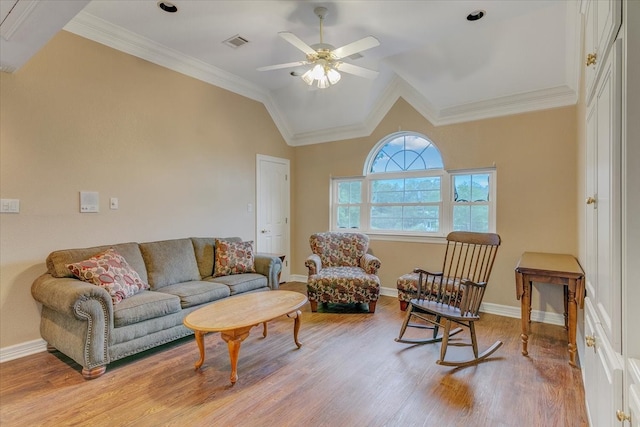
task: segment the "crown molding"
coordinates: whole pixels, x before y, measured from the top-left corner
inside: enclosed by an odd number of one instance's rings
[[[258,86],[225,71],[148,39],[115,25],[109,23],[86,12],[80,12],[63,28],[65,30],[115,49],[146,60],[150,62],[230,91],[262,103],[269,97],[268,92]]]
[[[29,17],[38,5],[38,1],[34,0],[22,0],[17,2],[0,25],[0,35],[4,40],[9,41],[15,33],[20,27]]]
[[[172,70],[246,97],[262,103],[267,110],[286,143],[291,146],[299,146],[369,136],[386,115],[400,96],[435,126],[458,123],[573,105],[577,103],[577,92],[568,86],[561,86],[450,107],[438,110],[419,92],[399,76],[395,76],[374,104],[364,121],[360,123],[308,132],[295,133],[286,117],[278,107],[270,92],[232,74],[154,42],[85,12],[81,12],[63,28],[67,31]]]

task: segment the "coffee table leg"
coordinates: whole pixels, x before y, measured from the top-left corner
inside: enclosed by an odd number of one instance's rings
[[[200,353],[200,359],[196,362],[195,366],[195,370],[198,370],[203,364],[205,358],[205,354],[204,339],[205,332],[195,330],[195,339],[199,349]]]
[[[241,344],[242,341],[248,337],[251,327],[245,327],[234,330],[221,332],[221,338],[226,342],[227,342],[231,366],[231,370],[230,381],[232,385],[236,383],[238,378],[237,371],[237,366]]]
[[[287,317],[294,318],[294,341],[297,347],[300,348],[302,344],[298,341],[298,333],[300,328],[301,320],[301,316],[302,312],[299,310],[296,311],[288,314],[287,313]]]

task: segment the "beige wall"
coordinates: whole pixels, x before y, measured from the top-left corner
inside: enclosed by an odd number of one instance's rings
[[[287,146],[262,104],[62,31],[16,74],[0,73],[0,168],[1,198],[20,198],[20,214],[0,214],[0,348],[39,339],[39,308],[30,295],[31,282],[45,270],[44,260],[51,250],[128,241],[146,241],[189,236],[240,236],[246,239],[255,238],[254,213],[247,213],[247,203],[255,203],[255,158],[259,154],[293,159],[293,148]],[[78,194],[80,190],[98,191],[100,195],[100,213],[79,214]],[[109,197],[119,197],[119,210],[109,210]]]
[[[441,151],[447,168],[454,169],[485,167],[495,164],[497,169],[497,231],[504,241],[499,251],[490,286],[485,297],[486,302],[520,307],[515,295],[514,268],[523,251],[539,251],[577,254],[576,199],[576,108],[571,107],[445,126],[434,127],[402,99],[397,102],[370,137],[295,148],[295,240],[292,244],[294,254],[299,256],[292,260],[292,274],[305,274],[304,259],[309,252],[308,236],[314,232],[327,230],[329,223],[329,181],[331,176],[350,176],[362,174],[364,162],[370,150],[381,138],[400,129],[420,132],[432,140]],[[380,277],[384,287],[395,288],[396,278],[418,266],[439,268],[444,247],[434,244],[393,242],[374,240],[370,245],[382,263]],[[563,313],[561,287],[549,285],[535,285],[532,309]]]
[[[247,203],[255,203],[255,155],[262,154],[292,159],[292,274],[305,275],[304,259],[308,253],[308,236],[329,226],[329,177],[361,174],[368,151],[383,137],[400,129],[424,133],[438,145],[449,169],[497,166],[498,182],[498,230],[503,240],[486,302],[517,306],[512,271],[522,250],[577,253],[576,216],[576,109],[572,107],[454,125],[434,127],[403,100],[399,100],[370,137],[294,148],[287,147],[262,104],[62,31],[16,74],[0,73],[0,198],[20,198],[21,214],[0,214],[0,348],[39,339],[39,308],[30,295],[31,282],[45,270],[44,260],[51,250],[127,241],[146,241],[189,236],[237,235],[249,240],[255,238],[254,215],[247,212]],[[382,260],[381,278],[384,286],[394,288],[397,277],[417,266],[437,266],[441,257],[441,245],[372,241],[372,249]],[[534,292],[534,309],[562,312],[560,288],[541,284],[542,296]],[[78,192],[84,190],[100,192],[100,214],[78,213]],[[109,197],[119,198],[120,209],[109,210]]]

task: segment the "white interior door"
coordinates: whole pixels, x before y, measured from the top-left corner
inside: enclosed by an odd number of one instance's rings
[[[256,186],[257,197],[256,210],[257,219],[256,224],[256,248],[258,252],[263,252],[284,255],[285,259],[281,277],[281,281],[287,281],[290,273],[289,263],[290,257],[290,226],[289,222],[290,202],[290,186],[289,181],[290,167],[289,160],[261,155],[257,155]]]

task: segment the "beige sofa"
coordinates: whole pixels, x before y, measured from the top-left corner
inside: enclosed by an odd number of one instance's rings
[[[265,291],[278,288],[278,274],[282,269],[281,259],[253,252],[254,272],[214,277],[216,267],[216,238],[186,238],[145,243],[126,243],[88,248],[54,251],[46,258],[47,272],[35,280],[32,286],[32,295],[42,306],[40,331],[49,351],[60,351],[82,366],[82,374],[86,379],[96,378],[104,373],[109,363],[194,333],[182,325],[183,319],[189,313],[213,301],[246,292]],[[113,296],[104,288],[79,279],[71,273],[67,265],[85,260],[112,247],[150,288],[143,290],[114,303]],[[240,238],[224,238],[222,242],[241,242]]]

